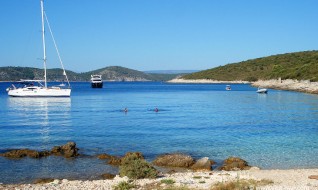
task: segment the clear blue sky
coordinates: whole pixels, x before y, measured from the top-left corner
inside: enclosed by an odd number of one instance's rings
[[[230,63],[266,56],[283,53],[318,49],[318,0],[312,0],[154,0],[45,0],[45,9],[58,45],[66,69],[81,72],[89,71],[109,66],[121,66],[143,71],[152,70],[203,70]],[[0,66],[25,66],[42,68],[42,58],[41,35],[40,0],[0,0]],[[49,68],[58,67],[56,54],[47,29],[48,57]]]

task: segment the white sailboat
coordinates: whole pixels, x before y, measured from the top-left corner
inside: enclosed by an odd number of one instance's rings
[[[52,32],[46,15],[44,11],[44,5],[43,0],[40,0],[41,6],[42,29],[43,56],[44,72],[44,80],[22,80],[18,82],[17,81],[17,85],[12,84],[12,86],[8,88],[7,89],[8,95],[14,97],[70,97],[71,93],[71,91],[70,84],[63,65],[57,46],[55,42],[54,37]],[[68,86],[62,85],[60,85],[48,87],[47,82],[47,69],[46,62],[47,60],[46,55],[45,32],[45,26],[44,21],[46,20],[49,29],[56,49],[59,60],[63,70],[63,74],[65,77],[68,84]]]

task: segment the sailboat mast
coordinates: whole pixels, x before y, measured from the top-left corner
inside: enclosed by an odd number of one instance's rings
[[[41,2],[41,8],[42,24],[42,35],[43,51],[43,56],[44,72],[44,85],[46,89],[47,87],[47,81],[46,66],[46,51],[45,36],[44,18],[44,13],[43,0],[39,1]]]

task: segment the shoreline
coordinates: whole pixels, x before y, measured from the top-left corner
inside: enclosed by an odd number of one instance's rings
[[[207,79],[196,79],[192,80],[182,79],[178,78],[180,79],[173,79],[166,82],[169,83],[181,83],[198,84],[221,84],[219,83],[224,84],[249,84],[252,82],[246,81],[240,81],[242,80],[234,81],[222,81]]]
[[[264,186],[258,186],[258,189],[272,189],[305,190],[318,189],[318,168],[314,169],[299,169],[277,170],[260,170],[256,168],[249,169],[251,170],[229,171],[192,172],[188,171],[183,173],[163,174],[159,177],[155,179],[141,179],[131,182],[138,187],[134,189],[152,189],[152,187],[159,187],[163,189],[169,187],[167,184],[162,183],[162,180],[173,180],[173,187],[186,187],[190,189],[210,189],[214,184],[231,181],[235,182],[239,180],[250,179],[259,181],[262,180],[268,180],[272,182]],[[129,182],[128,177],[120,177],[117,175],[114,179],[96,180],[78,180],[56,179],[50,183],[38,184],[0,184],[0,189],[35,189],[33,190],[42,189],[105,189],[110,190],[112,189],[121,182]]]
[[[307,80],[301,80],[301,81],[289,79],[283,80],[278,79],[276,80],[272,79],[274,80],[270,80],[262,81],[264,80],[257,81],[252,83],[252,86],[256,87],[269,88],[275,89],[284,90],[294,91],[307,93],[314,94],[318,94],[318,82],[311,82]]]
[[[318,82],[311,82],[307,80],[300,80],[289,79],[283,80],[279,79],[265,80],[260,80],[255,82],[243,81],[221,81],[206,79],[191,80],[179,79],[174,79],[166,82],[171,83],[176,83],[203,84],[250,84],[254,87],[258,87],[274,89],[301,92],[313,94],[318,94]]]

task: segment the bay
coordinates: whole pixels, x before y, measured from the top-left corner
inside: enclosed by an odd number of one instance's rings
[[[5,90],[11,83],[0,83],[0,115],[0,154],[10,149],[25,148],[40,150],[48,150],[57,145],[62,145],[69,141],[75,141],[80,151],[81,157],[74,159],[66,159],[53,156],[36,160],[28,158],[17,160],[12,160],[0,157],[0,183],[14,183],[29,182],[40,177],[94,179],[105,172],[116,173],[117,169],[92,156],[102,153],[116,155],[122,155],[130,151],[139,151],[143,153],[148,161],[152,161],[158,154],[177,152],[191,154],[194,158],[207,157],[216,161],[220,165],[223,160],[230,156],[238,156],[248,161],[252,165],[267,169],[318,168],[318,96],[290,91],[270,90],[268,94],[257,94],[256,89],[247,84],[231,84],[232,91],[225,91],[225,84],[174,84],[155,82],[105,82],[103,89],[92,89],[89,82],[73,82],[72,87],[72,93],[71,98],[18,98],[8,97]],[[127,113],[123,112],[124,108],[128,109]],[[155,112],[156,107],[159,111]]]

